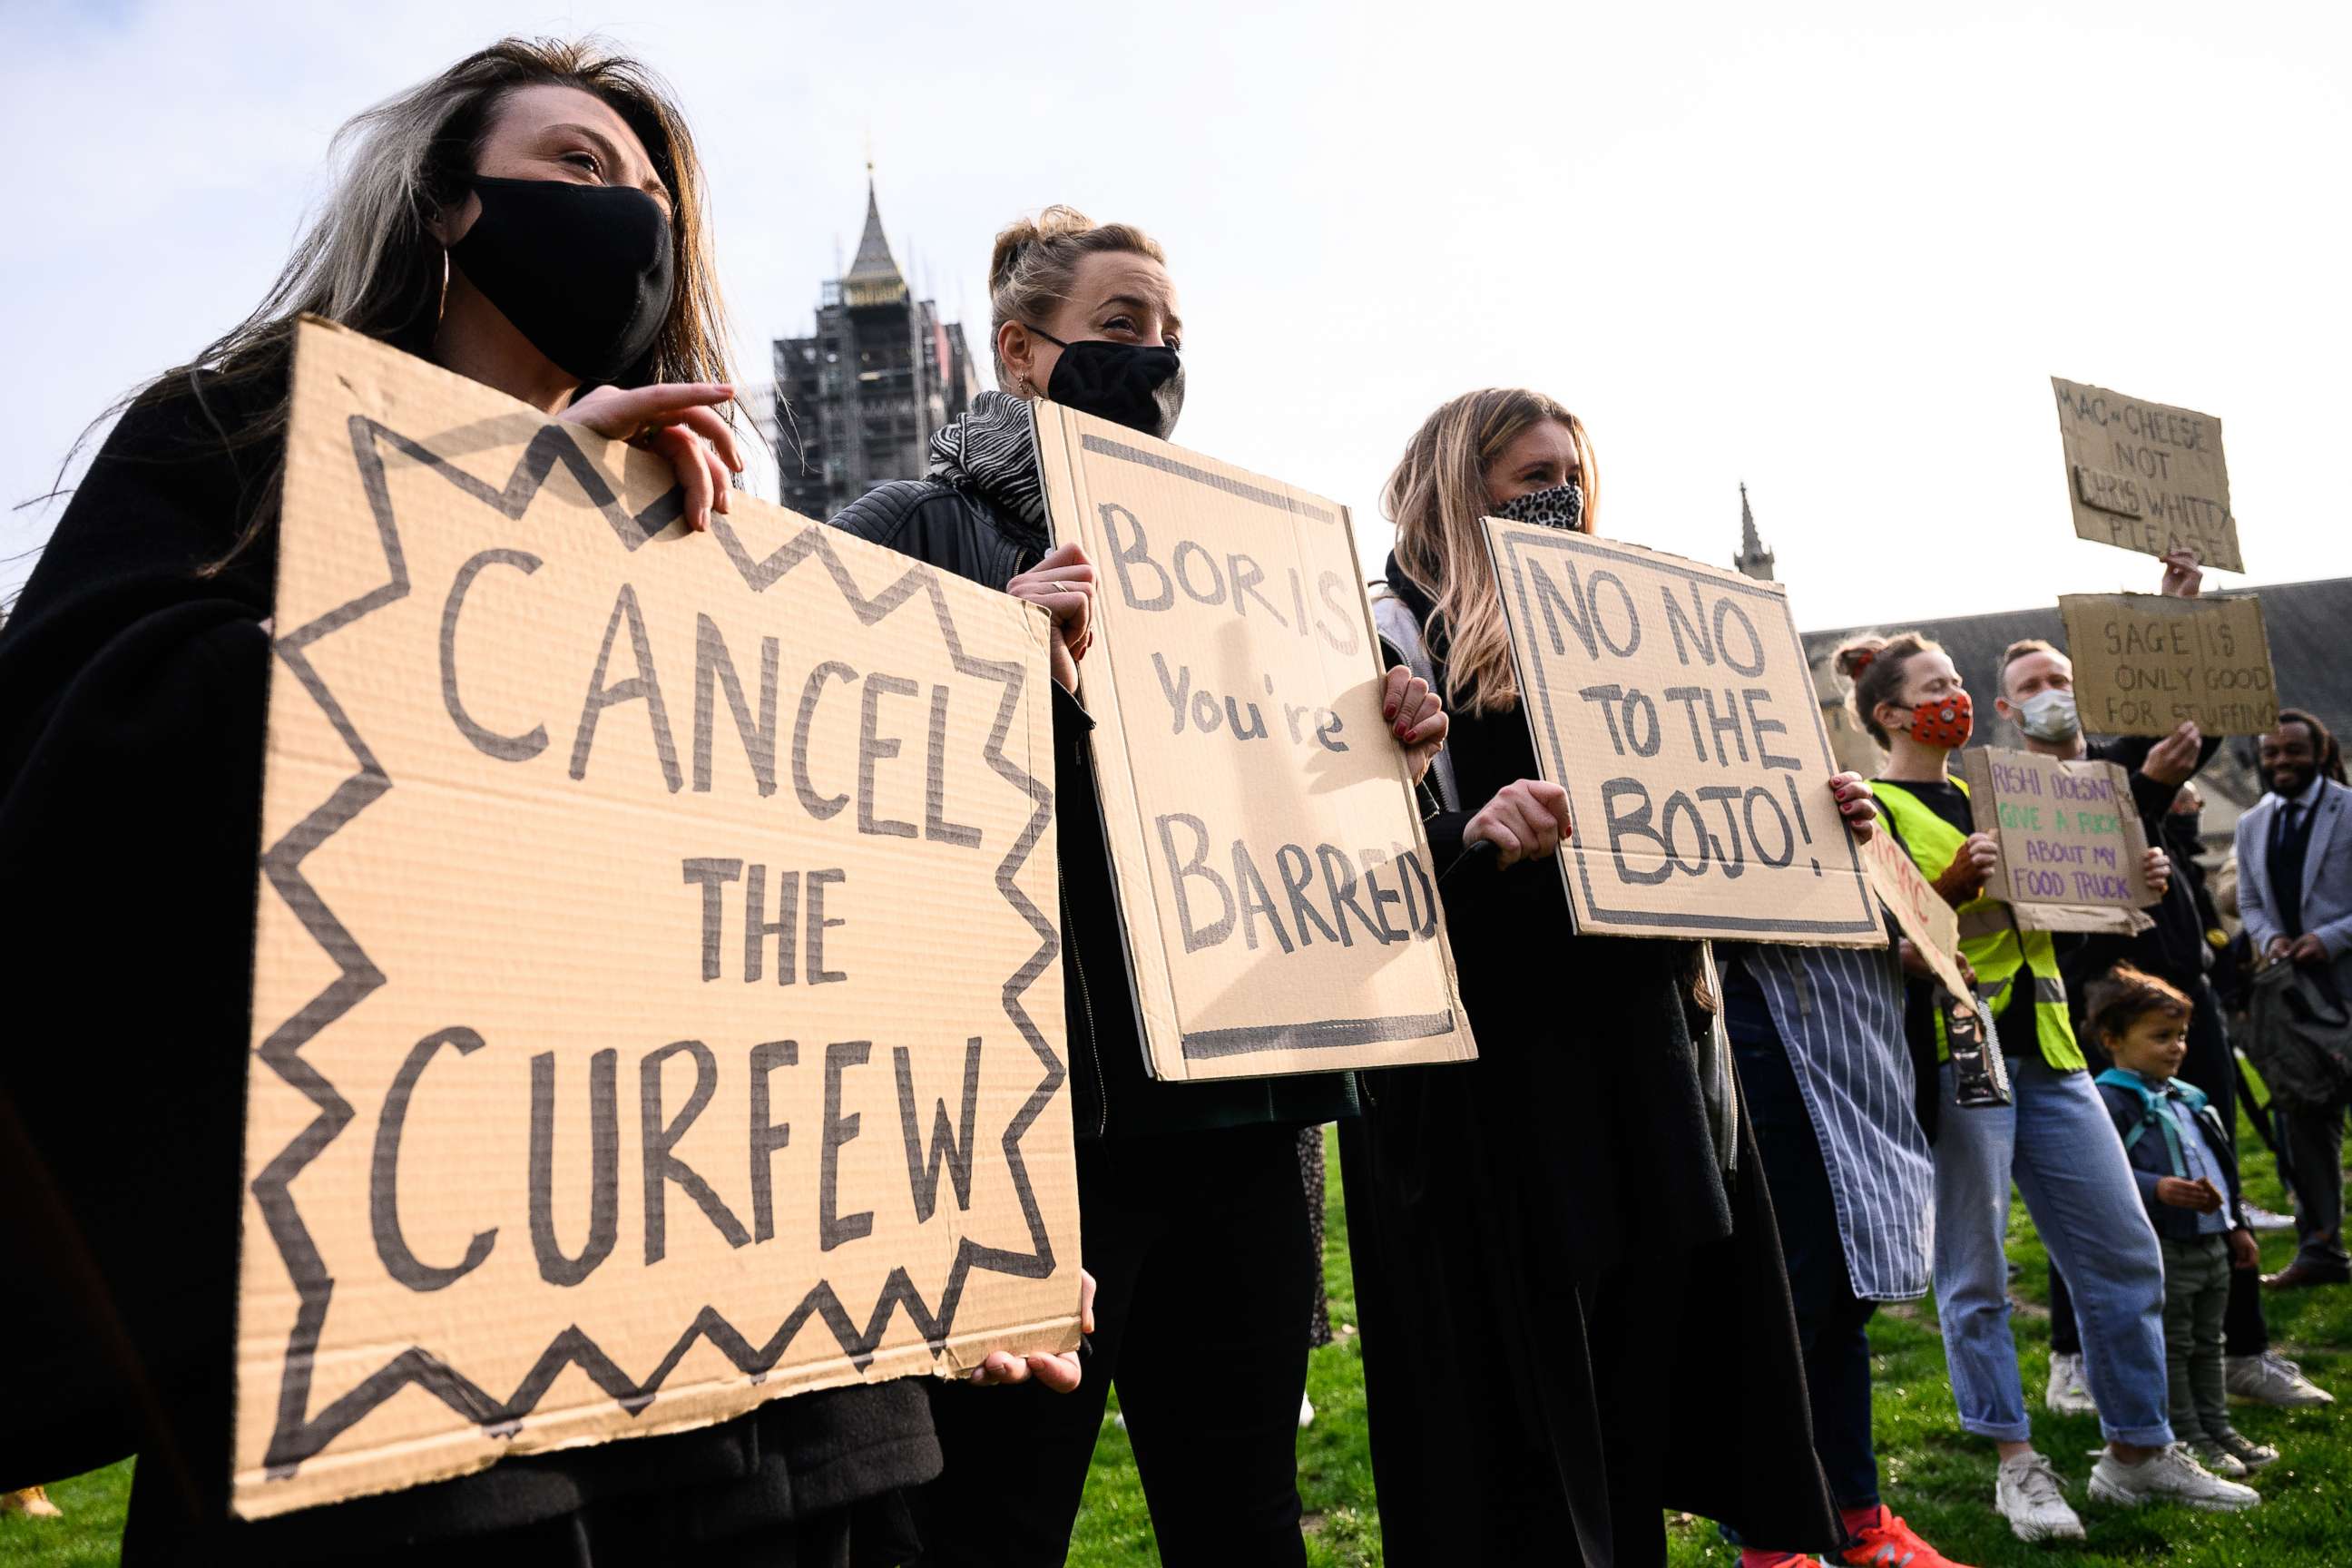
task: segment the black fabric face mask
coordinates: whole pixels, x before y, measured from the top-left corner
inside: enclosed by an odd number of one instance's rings
[[[453,265],[550,361],[584,384],[608,383],[638,363],[652,347],[670,308],[675,288],[670,226],[658,203],[643,190],[549,180],[520,180],[475,176],[470,181],[481,207],[473,226],[448,250]]]
[[[1183,370],[1177,350],[1092,339],[1066,342],[1033,326],[1026,329],[1064,350],[1049,378],[1045,395],[1052,401],[1165,440],[1171,437],[1180,417],[1184,394]]]

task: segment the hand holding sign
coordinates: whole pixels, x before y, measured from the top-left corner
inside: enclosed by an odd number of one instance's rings
[[[1034,1380],[1049,1393],[1066,1394],[1075,1391],[1082,1382],[1083,1365],[1081,1350],[1058,1352],[1033,1352],[1024,1356],[999,1351],[989,1353],[967,1376],[968,1383],[982,1386],[1014,1385]],[[1090,1272],[1081,1268],[1078,1326],[1081,1335],[1092,1335],[1096,1327],[1094,1306],[1098,1285]]]
[[[2201,587],[2202,572],[2196,551],[2192,549],[2183,549],[2167,553],[2162,558],[2165,568],[2159,590],[2159,595],[2187,599],[2199,597]]]
[[[1831,783],[1832,795],[1849,831],[1859,843],[1867,844],[1876,833],[1878,812],[1874,796],[1859,773],[1845,772],[1832,776]]]
[[[1522,860],[1549,858],[1572,836],[1567,790],[1548,781],[1521,779],[1507,784],[1471,819],[1463,835],[1465,847],[1484,842],[1494,844],[1498,854],[1497,867],[1507,867]]]
[[[720,383],[660,384],[638,388],[596,387],[557,416],[609,439],[630,442],[667,460],[684,490],[686,521],[689,529],[708,531],[712,511],[728,512],[731,489],[730,473],[742,473],[744,464],[735,433],[712,409],[733,399],[733,387]]]
[[[1092,641],[1092,604],[1096,583],[1096,571],[1080,546],[1074,542],[1056,546],[1030,569],[1009,580],[1005,591],[1011,595],[1045,607],[1053,616],[1052,675],[1066,690],[1076,690],[1076,665]]]
[[[2171,734],[2150,749],[2139,771],[2153,782],[2177,786],[2186,783],[2196,770],[2202,746],[2202,734],[2194,721],[2185,721]]]
[[[1991,833],[1977,832],[1968,837],[1951,862],[1934,882],[1935,890],[1955,909],[1979,896],[1998,868],[2000,854],[1999,842]]]
[[[1389,670],[1383,685],[1382,704],[1384,719],[1393,726],[1399,744],[1405,749],[1411,777],[1417,785],[1425,775],[1444,742],[1450,725],[1440,697],[1406,666],[1397,666]]]

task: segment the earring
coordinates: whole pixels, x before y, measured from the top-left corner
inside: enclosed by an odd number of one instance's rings
[[[445,244],[443,254],[443,276],[436,308],[436,328],[446,317],[446,304],[449,283],[451,263],[447,247]]]

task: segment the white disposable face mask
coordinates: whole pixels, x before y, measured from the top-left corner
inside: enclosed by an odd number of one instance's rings
[[[2020,729],[2031,739],[2055,743],[2072,740],[2081,732],[2076,702],[2071,691],[2047,688],[2017,703]]]

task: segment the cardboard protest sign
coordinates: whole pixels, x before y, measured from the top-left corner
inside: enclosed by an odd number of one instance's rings
[[[1996,837],[2000,857],[1987,884],[1987,895],[2009,904],[2019,925],[2027,930],[2133,932],[2152,923],[2139,910],[2157,901],[2145,876],[2145,836],[2125,770],[2114,763],[2095,761],[2063,761],[2022,751],[1972,748],[1961,753],[1976,828]]]
[[[1294,488],[1051,404],[1036,405],[1036,431],[1055,537],[1080,543],[1098,567],[1097,636],[1081,672],[1108,843],[1152,1072],[1164,1079],[1195,1079],[1465,1059],[1475,1054],[1445,940],[1428,851],[1405,762],[1381,711],[1382,663],[1344,508]]]
[[[2192,549],[2202,564],[2235,572],[2245,570],[2231,509],[2220,419],[2215,416],[2132,398],[2108,390],[2052,377],[2060,418],[2069,499],[2077,536],[2155,556]]]
[[[1074,1346],[1079,1252],[1058,970],[1045,619],[1014,601],[739,495],[706,537],[687,533],[668,467],[339,328],[300,328],[283,490],[247,1093],[232,1507],[250,1518],[478,1469],[505,1456],[698,1426],[806,1389],[971,1366],[988,1352]]]
[[[2061,596],[2079,713],[2085,731],[2101,734],[2166,735],[2191,721],[2207,735],[2257,735],[2275,726],[2278,704],[2262,606],[2253,595],[2186,599],[2164,595],[2105,595]]]
[[[1578,929],[1615,934],[1879,946],[1887,941],[1854,843],[1827,784],[1835,772],[1807,662],[1780,586],[1618,542],[1489,518],[1485,524],[1511,637],[1522,701],[1543,775],[1568,790],[1574,835],[1558,857]]]
[[[1973,997],[1959,963],[1959,933],[1956,911],[1921,874],[1907,851],[1883,827],[1862,846],[1862,856],[1874,892],[1946,989],[1956,998]]]

